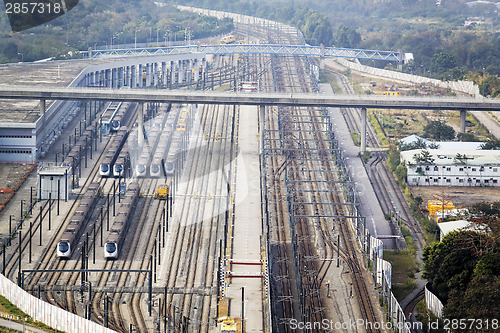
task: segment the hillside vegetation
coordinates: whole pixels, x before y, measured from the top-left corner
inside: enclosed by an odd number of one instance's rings
[[[464,0],[444,1],[438,6],[436,0],[305,0],[268,2],[264,1],[189,0],[182,3],[195,6],[243,13],[267,18],[291,24],[301,29],[308,44],[353,48],[384,50],[399,50],[414,54],[414,62],[404,66],[405,72],[446,80],[470,79],[480,84],[483,95],[500,96],[500,34],[498,30],[500,23],[500,0],[472,3]],[[366,64],[382,67],[387,66],[386,62],[375,63],[371,61]]]
[[[192,39],[201,38],[228,33],[233,30],[233,24],[231,19],[218,20],[212,17],[206,17],[191,13],[180,11],[170,5],[159,7],[153,1],[145,0],[112,0],[108,1],[86,0],[80,0],[77,6],[66,14],[46,24],[18,33],[12,33],[6,15],[0,15],[0,63],[23,61],[33,61],[55,56],[70,57],[71,54],[75,55],[77,50],[85,50],[91,47],[110,47],[122,44],[151,43],[170,41],[184,41],[187,35]]]

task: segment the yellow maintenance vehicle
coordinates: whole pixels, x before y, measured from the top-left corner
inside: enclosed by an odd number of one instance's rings
[[[165,200],[168,198],[169,192],[169,186],[165,184],[166,185],[159,185],[156,191],[154,196],[156,199]]]
[[[227,317],[223,318],[219,318],[224,320],[222,320],[221,329],[221,333],[240,333],[241,331],[239,328],[237,323],[233,317]]]

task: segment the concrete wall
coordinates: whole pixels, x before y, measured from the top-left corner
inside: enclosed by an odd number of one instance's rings
[[[426,285],[425,290],[425,302],[428,310],[429,310],[435,315],[439,318],[443,317],[442,316],[443,307],[444,307],[442,302],[440,301],[438,297],[428,290]]]
[[[348,60],[339,58],[336,61],[343,66],[359,72],[364,73],[370,76],[388,79],[406,84],[410,83],[415,84],[431,84],[437,87],[439,87],[465,93],[474,97],[481,97],[479,91],[479,87],[470,81],[443,81],[405,73],[394,71],[376,68],[368,66],[362,65],[357,61],[348,61]],[[327,65],[331,65],[333,60],[327,61]]]
[[[5,297],[17,307],[34,319],[44,323],[55,329],[71,333],[86,333],[90,332],[99,333],[111,333],[116,332],[98,324],[45,302],[28,293],[4,276],[0,274],[0,294]]]

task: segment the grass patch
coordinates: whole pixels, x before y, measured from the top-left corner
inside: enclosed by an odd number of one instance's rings
[[[368,112],[367,116],[370,123],[374,129],[376,133],[377,137],[379,141],[383,147],[387,147],[389,146],[389,142],[382,128],[376,118],[374,111],[370,110],[368,110]]]
[[[415,259],[415,251],[411,249],[407,250],[384,250],[384,259],[391,263],[392,267],[392,289],[396,298],[400,301],[415,289],[416,283],[414,279],[416,273],[419,268]]]
[[[361,142],[361,139],[358,133],[353,131],[352,133],[351,131],[351,134],[353,141],[356,146],[360,146]]]
[[[319,82],[320,83],[329,83],[332,87],[334,91],[337,95],[342,93],[342,89],[340,87],[339,83],[338,83],[336,75],[328,71],[320,71]]]
[[[23,317],[27,317],[29,316],[15,306],[8,300],[4,297],[0,295],[0,312],[4,312],[12,314],[18,316]]]
[[[63,333],[63,331],[55,330],[51,328],[44,323],[38,322],[33,319],[10,302],[9,300],[2,296],[0,296],[0,312],[8,313],[17,316],[21,318],[26,318],[26,325],[31,326],[44,330],[48,332],[58,332]],[[6,328],[0,327],[0,332],[18,332],[15,330],[10,330]],[[25,320],[21,319],[19,320],[13,320],[20,323],[21,323]]]
[[[224,84],[220,86],[214,88],[214,91],[226,91],[230,89],[231,85],[228,83],[226,84]]]

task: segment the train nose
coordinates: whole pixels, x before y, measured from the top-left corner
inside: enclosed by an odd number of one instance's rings
[[[143,164],[137,166],[137,171],[142,174],[143,173],[147,170],[146,169],[145,165],[141,165]]]
[[[101,167],[101,172],[106,173],[109,171],[109,165],[107,164],[102,164]]]
[[[156,174],[157,173],[161,170],[160,169],[158,165],[156,164],[155,164],[151,166],[151,171]]]

